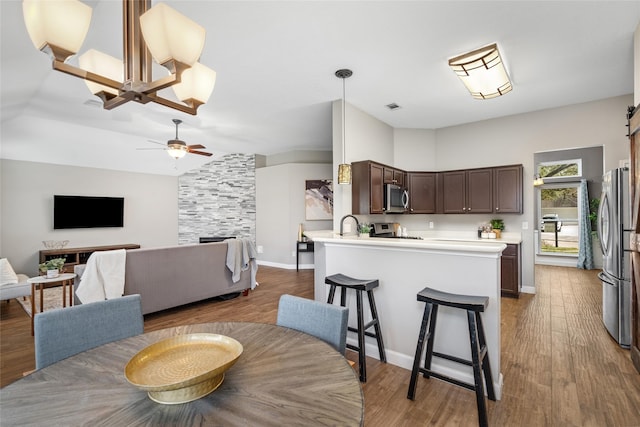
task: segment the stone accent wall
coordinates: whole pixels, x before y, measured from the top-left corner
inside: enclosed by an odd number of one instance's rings
[[[179,233],[178,240],[179,244],[198,243],[199,237],[232,236],[239,238],[249,238],[255,242],[256,215],[256,204],[255,155],[239,154],[230,154],[205,165],[199,169],[191,171],[179,177],[179,214]]]

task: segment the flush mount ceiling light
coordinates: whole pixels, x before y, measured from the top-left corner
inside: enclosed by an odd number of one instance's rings
[[[346,163],[345,156],[346,158],[346,112],[345,89],[345,79],[351,77],[353,73],[350,69],[340,69],[335,72],[336,77],[342,79],[343,86],[342,107],[342,147],[343,151],[342,162],[339,166],[338,171],[338,184],[351,184],[351,164]]]
[[[449,65],[462,81],[475,99],[491,99],[506,94],[512,90],[512,86],[502,60],[496,43],[481,48],[453,58],[448,61]]]
[[[123,61],[92,49],[79,57],[79,68],[65,62],[79,51],[88,31],[93,9],[77,0],[23,0],[23,13],[26,26],[31,39],[36,48],[52,56],[53,69],[84,79],[91,92],[102,99],[104,108],[109,110],[131,101],[135,101],[144,104],[152,102],[193,115],[197,115],[197,108],[208,101],[215,84],[216,72],[198,62],[204,45],[205,31],[201,26],[163,3],[150,7],[152,0],[123,0],[123,38],[124,50]],[[152,74],[152,58],[171,73],[154,81]],[[171,86],[181,103],[158,96],[158,91]]]

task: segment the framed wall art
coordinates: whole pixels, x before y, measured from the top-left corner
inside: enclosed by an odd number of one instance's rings
[[[332,180],[323,180],[305,180],[305,220],[332,220],[333,216],[333,193]]]

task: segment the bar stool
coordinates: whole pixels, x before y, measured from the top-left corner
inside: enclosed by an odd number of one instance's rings
[[[376,338],[380,359],[382,362],[386,363],[386,357],[381,330],[373,293],[373,289],[379,286],[379,280],[368,280],[356,279],[340,274],[334,274],[325,278],[325,283],[330,285],[330,290],[327,303],[332,304],[337,286],[341,287],[341,294],[340,305],[346,307],[346,293],[347,289],[352,289],[356,291],[357,318],[357,328],[348,327],[348,331],[357,332],[358,338],[358,345],[347,344],[347,348],[358,352],[360,382],[366,382],[366,365],[365,342],[365,335]],[[363,301],[362,294],[364,290],[367,294],[372,320],[366,324],[364,322],[363,307]],[[366,331],[373,326],[375,333]]]
[[[426,303],[415,355],[407,399],[414,400],[416,390],[418,373],[422,373],[425,378],[434,377],[454,384],[475,391],[480,426],[488,426],[487,414],[484,391],[485,384],[489,400],[496,400],[482,320],[480,313],[484,311],[488,305],[489,297],[458,295],[439,291],[426,287],[417,294],[417,300]],[[437,314],[439,305],[466,310],[468,321],[472,360],[470,361],[453,356],[433,351]],[[431,362],[433,356],[446,359],[451,361],[473,367],[474,384],[466,383],[431,370]],[[420,367],[420,360],[425,342],[425,334],[427,339],[424,367]],[[484,385],[481,377],[484,372]]]

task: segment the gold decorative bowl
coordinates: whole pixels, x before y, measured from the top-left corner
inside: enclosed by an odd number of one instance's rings
[[[132,357],[125,367],[125,377],[133,385],[148,392],[150,399],[162,404],[176,404],[189,402],[205,396],[217,389],[223,382],[224,374],[238,359],[243,351],[243,346],[234,339],[223,335],[203,333],[195,333],[168,338],[148,346]]]

